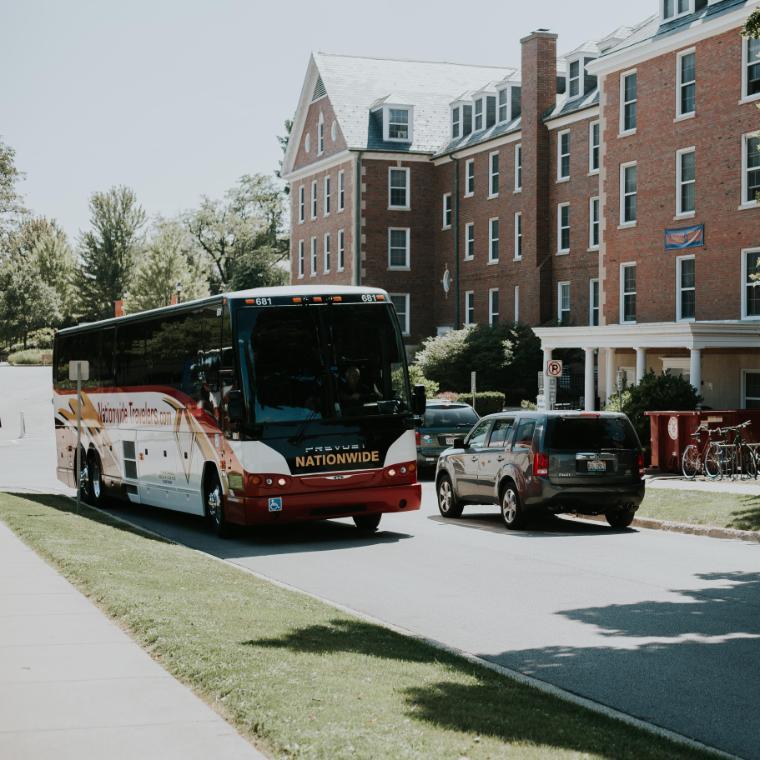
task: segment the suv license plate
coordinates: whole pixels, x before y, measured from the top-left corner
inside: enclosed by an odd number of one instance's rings
[[[454,437],[446,437],[446,445],[451,446],[455,445],[454,444]]]
[[[606,472],[606,462],[602,460],[591,460],[587,462],[587,468],[588,472]]]

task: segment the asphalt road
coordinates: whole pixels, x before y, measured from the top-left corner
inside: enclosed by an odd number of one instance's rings
[[[113,511],[156,532],[345,606],[508,667],[742,757],[760,759],[760,731],[756,720],[760,697],[760,545],[644,530],[612,531],[603,525],[558,518],[526,532],[506,533],[494,508],[469,508],[461,520],[445,522],[437,515],[432,484],[427,483],[421,512],[384,517],[378,535],[361,539],[348,521],[331,521],[296,527],[254,530],[224,542],[210,535],[200,520],[154,509],[117,506]],[[54,461],[51,434],[10,446],[0,441],[0,487],[19,482],[41,490],[52,480],[48,473],[24,463]],[[6,405],[14,387],[29,400],[30,379],[13,380],[14,370],[0,367],[0,382]],[[8,463],[8,450],[29,453]],[[48,403],[49,390],[39,403]]]

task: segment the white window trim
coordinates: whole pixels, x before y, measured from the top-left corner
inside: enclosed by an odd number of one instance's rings
[[[676,152],[676,219],[687,219],[694,218],[696,214],[696,147],[692,146],[688,148],[680,149]],[[683,211],[681,206],[682,202],[682,156],[693,152],[695,156],[695,179],[693,183],[695,187],[695,211]]]
[[[557,246],[556,255],[568,255],[570,252],[570,240],[568,240],[568,246],[566,249],[562,248],[562,208],[568,208],[568,234],[570,231],[570,203],[567,202],[557,204]],[[571,237],[569,233],[567,238]]]
[[[323,239],[323,273],[327,274],[331,272],[330,263],[327,257],[332,255],[330,234],[329,232],[324,234]]]
[[[592,176],[600,174],[601,158],[601,125],[599,119],[590,123],[589,128],[589,168],[588,175]],[[594,146],[593,135],[595,125],[598,129],[599,141],[597,146],[599,161],[598,159],[599,165],[595,169],[592,163]]]
[[[345,270],[345,263],[340,263],[345,261],[345,228],[338,229],[337,238],[338,242],[336,254],[337,256],[337,262],[336,271],[341,272]]]
[[[390,166],[388,169],[388,210],[400,210],[407,211],[411,209],[411,194],[410,171],[409,167]],[[400,206],[392,205],[391,200],[391,191],[392,187],[391,182],[391,178],[392,172],[400,172],[405,172],[406,178],[406,205]]]
[[[452,193],[449,192],[442,195],[442,205],[441,209],[442,217],[442,230],[448,230],[452,228],[453,211]],[[447,216],[449,217],[448,222],[447,221]]]
[[[624,269],[631,267],[636,268],[636,262],[628,261],[630,262],[621,262],[619,269],[619,324],[636,324],[638,320],[624,320]],[[636,291],[634,291],[637,297],[637,312],[638,310],[638,275],[636,281]]]
[[[410,263],[411,253],[411,229],[407,227],[406,228],[396,227],[388,227],[387,246],[387,262],[389,271],[410,271],[411,269]],[[403,231],[406,235],[406,265],[391,265],[391,241],[392,237],[391,233],[394,231]]]
[[[464,197],[474,197],[475,179],[475,165],[474,159],[467,159],[465,163],[465,190]],[[472,190],[469,189],[469,183],[470,177],[472,180]]]
[[[682,60],[686,55],[695,54],[695,66],[696,64],[696,48],[692,47],[681,51],[677,54],[676,61],[676,122],[694,118],[696,115],[696,98],[695,101],[695,111],[681,112],[682,89],[685,84],[691,84],[682,82]],[[696,74],[694,82],[696,89]]]
[[[637,173],[636,193],[637,201],[637,208],[636,219],[632,221],[625,221],[625,175],[626,169],[633,167],[638,167],[638,161],[632,161],[620,165],[619,190],[619,228],[631,228],[636,226],[638,221],[638,170]]]
[[[311,219],[316,220],[318,216],[318,185],[317,180],[313,180],[311,186],[311,195],[310,199],[311,209]]]
[[[625,130],[625,103],[624,99],[625,87],[625,82],[628,77],[637,73],[637,69],[635,68],[621,73],[620,78],[619,114],[619,133],[618,137],[624,137],[634,135],[637,131],[637,127]],[[638,81],[635,101],[638,106]],[[638,123],[638,107],[637,108],[637,125]]]
[[[741,89],[739,104],[751,103],[760,100],[760,92],[753,95],[746,95],[749,82],[748,74],[749,62],[748,58],[750,38],[746,39],[742,38],[742,66]]]
[[[398,143],[409,144],[413,142],[413,124],[414,110],[413,106],[407,105],[397,105],[387,104],[383,106],[383,138],[385,142],[394,142]],[[392,138],[389,136],[390,128],[390,110],[404,110],[408,112],[408,138]]]
[[[305,275],[306,264],[305,259],[305,240],[298,240],[298,272],[297,279],[303,279]]]
[[[579,57],[575,57],[567,61],[567,90],[566,90],[568,99],[573,100],[581,97],[584,93],[585,68],[583,55]],[[571,74],[572,64],[578,62],[578,77],[574,79]],[[578,83],[578,91],[576,95],[571,94],[571,84],[575,79],[577,79]]]
[[[337,211],[341,212],[345,210],[345,170],[340,170],[337,175],[338,179],[338,198]]]
[[[515,284],[514,289],[514,322],[517,323],[519,322],[520,314],[520,286]]]
[[[331,212],[332,198],[331,178],[329,174],[323,178],[323,217],[329,217]]]
[[[464,250],[465,252],[464,261],[470,261],[474,260],[475,236],[475,226],[473,222],[469,222],[465,224]],[[469,239],[470,239],[469,234],[472,230],[472,239],[473,243],[472,248],[472,253],[468,255]]]
[[[499,223],[499,217],[493,217],[488,220],[488,233],[489,237],[488,250],[488,264],[497,264],[500,260],[500,250],[497,250],[497,256],[493,258],[493,247],[494,241],[500,249],[501,227]],[[495,221],[499,227],[499,234],[495,239],[493,235],[493,225]]]
[[[755,322],[760,320],[760,315],[748,315],[747,310],[747,282],[748,276],[747,265],[747,261],[749,254],[756,253],[760,253],[760,248],[748,248],[742,250],[741,255],[741,319],[744,321]]]
[[[324,137],[324,114],[320,111],[318,122],[317,156],[324,155],[324,146],[325,142]]]
[[[474,300],[474,291],[470,290],[464,292],[464,315],[465,319],[464,324],[468,326],[476,324],[474,320],[475,303]],[[469,303],[470,299],[472,299],[473,322],[469,321],[469,310],[470,312]]]
[[[488,292],[488,300],[489,320],[488,322],[489,326],[493,326],[494,322],[493,321],[494,316],[500,316],[501,308],[501,303],[499,303],[499,311],[495,313],[493,311],[493,302],[492,297],[494,293],[499,294],[499,288],[490,288]]]
[[[570,316],[572,314],[571,307],[571,281],[561,281],[557,283],[557,320],[560,325],[562,324],[562,294],[563,286],[567,286],[568,292],[568,308],[567,312]]]
[[[492,190],[494,176],[497,180],[497,188],[500,183],[500,170],[499,151],[492,151],[488,157],[488,199],[494,199],[499,197],[499,192],[498,188],[495,194]],[[496,172],[493,171],[493,160],[495,156],[498,162],[499,160],[499,165]]]
[[[757,208],[759,204],[757,200],[751,201],[746,200],[748,189],[748,180],[747,176],[749,169],[748,165],[749,153],[748,149],[749,139],[758,137],[758,132],[749,132],[742,135],[742,151],[741,174],[741,196],[740,209],[744,209]]]
[[[310,265],[311,269],[310,276],[315,278],[317,275],[318,261],[318,254],[317,237],[312,235],[310,243]]]
[[[305,191],[305,187],[302,183],[299,188],[299,194],[298,198],[299,208],[299,212],[298,223],[302,225],[305,221],[305,206],[306,198]]]
[[[452,140],[458,139],[462,136],[463,120],[463,109],[461,105],[456,105],[451,107],[450,112],[450,117]],[[458,120],[453,119],[456,111],[458,114]]]
[[[402,336],[407,337],[410,335],[410,293],[389,293],[389,298],[402,298],[405,300],[404,317],[404,321],[401,326],[402,330]]]
[[[514,161],[514,192],[518,193],[522,192],[522,144],[518,142],[515,146]]]
[[[695,321],[695,317],[684,318],[682,315],[682,287],[681,283],[682,279],[681,264],[687,260],[694,260],[696,263],[696,256],[692,253],[691,255],[676,256],[676,313],[675,317],[677,322],[683,322],[687,323]],[[694,291],[696,295],[696,269],[695,272],[695,284]]]
[[[678,12],[678,0],[674,0],[674,14],[666,19],[665,14],[665,0],[660,0],[660,17],[663,22],[669,23],[675,20],[686,16],[694,12],[694,0],[689,0],[688,10],[682,12]]]
[[[510,121],[511,111],[511,85],[506,85],[506,86],[498,88],[496,94],[496,124],[505,124]],[[502,92],[506,93],[506,104],[505,102],[506,115],[506,119],[501,119],[500,116],[501,107],[500,100]]]
[[[746,381],[747,374],[760,374],[760,369],[755,369],[743,368],[741,371],[741,408],[746,410],[747,406]]]
[[[522,212],[515,212],[514,217],[514,254],[513,261],[522,261],[522,248],[521,239],[523,235],[522,224]]]
[[[601,291],[599,287],[599,278],[591,278],[589,281],[589,326],[594,326],[594,319],[593,321],[594,313],[594,283],[597,283],[597,293],[600,299],[601,297]],[[596,308],[599,318],[601,317],[601,309],[600,304],[597,304]],[[600,318],[597,324],[601,322]]]
[[[568,182],[570,179],[570,162],[571,140],[571,130],[569,129],[558,131],[557,136],[557,164],[556,181],[557,183]],[[562,159],[566,154],[568,159],[568,175],[562,175]],[[568,138],[568,150],[567,154],[562,153],[562,139],[566,134]]]
[[[589,200],[589,251],[597,251],[600,249],[601,237],[601,213],[600,196],[592,196]],[[594,204],[595,200],[597,204],[597,218],[596,222],[597,232],[597,242],[595,243],[593,239],[594,223]]]

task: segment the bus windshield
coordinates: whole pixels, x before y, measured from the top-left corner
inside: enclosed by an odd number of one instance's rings
[[[256,424],[340,419],[408,413],[411,407],[405,369],[403,344],[390,306],[386,304],[335,304],[328,306],[280,306],[264,308],[246,308],[238,311],[238,344],[242,352],[241,363],[248,371],[249,406]]]

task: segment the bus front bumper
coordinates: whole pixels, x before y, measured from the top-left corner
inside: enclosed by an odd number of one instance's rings
[[[227,519],[231,522],[244,525],[306,521],[369,514],[418,511],[421,504],[421,483],[404,485],[330,491],[320,493],[285,493],[261,497],[228,495],[226,501]]]

